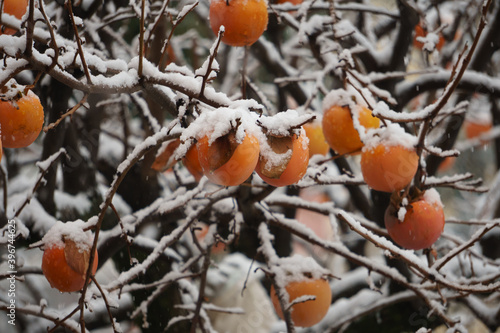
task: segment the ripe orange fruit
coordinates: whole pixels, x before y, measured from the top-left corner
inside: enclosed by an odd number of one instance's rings
[[[27,11],[28,3],[29,0],[4,0],[3,9],[3,13],[12,15],[19,19],[21,19],[26,12]],[[17,31],[13,29],[8,28],[2,27],[1,26],[2,32],[1,30],[0,34],[4,34],[11,35],[15,34]]]
[[[182,161],[184,165],[193,176],[198,183],[201,178],[202,178],[203,174],[203,170],[200,163],[198,155],[198,150],[196,145],[192,145],[186,154]]]
[[[266,29],[268,23],[267,0],[212,0],[210,4],[210,23],[213,31],[217,36],[221,25],[225,28],[222,40],[225,43],[232,46],[245,46],[253,44],[263,33]]]
[[[160,172],[164,171],[170,168],[177,162],[172,156],[181,143],[180,139],[176,139],[167,143],[165,147],[162,147],[163,149],[159,151],[152,165],[152,169]]]
[[[317,154],[320,155],[326,155],[330,148],[327,142],[326,142],[321,123],[321,121],[315,120],[311,122],[304,124],[303,127],[309,140],[309,155],[310,157]]]
[[[391,124],[387,127],[371,131],[367,137],[367,145],[362,149],[360,165],[364,180],[372,189],[385,192],[392,192],[401,190],[410,184],[417,171],[419,163],[419,158],[414,147],[417,138],[405,132],[399,125]]]
[[[37,95],[30,90],[27,94],[15,100],[4,101],[0,101],[0,115],[1,137],[3,146],[7,148],[17,148],[26,147],[34,142],[42,130],[44,119],[44,114],[42,105]]]
[[[290,185],[300,181],[306,172],[309,160],[309,150],[305,131],[301,131],[300,137],[295,134],[288,137],[279,137],[268,135],[267,140],[271,151],[268,153],[260,155],[256,170],[260,177],[267,183],[277,187]]]
[[[492,125],[491,121],[478,121],[467,119],[464,122],[465,134],[468,139],[472,139],[477,137],[491,130],[493,126]],[[488,141],[486,140],[482,140],[486,143]]]
[[[353,114],[358,114],[359,124],[366,129],[373,128],[378,128],[380,124],[380,120],[377,118],[372,116],[372,112],[367,108],[363,106],[357,106],[357,110],[352,110],[347,106],[333,105],[324,111],[322,122],[322,127],[325,138],[330,147],[338,153],[342,155],[357,152],[363,147],[363,143],[358,132],[355,127],[351,113],[351,111],[358,111]]]
[[[407,186],[411,182],[417,171],[419,158],[414,149],[409,149],[401,145],[389,146],[380,144],[376,146],[362,151],[361,159],[361,168],[364,180],[374,190],[385,192],[392,192],[401,190]]]
[[[425,44],[418,40],[418,37],[426,37],[427,35],[427,31],[423,28],[421,24],[420,23],[415,26],[415,33],[413,43],[414,46],[419,49],[422,49],[424,45]],[[445,43],[445,40],[441,32],[438,36],[439,40],[436,44],[436,50],[441,50]]]
[[[72,292],[81,290],[84,285],[85,277],[89,262],[89,250],[85,251],[81,250],[73,240],[66,239],[63,246],[54,244],[44,249],[42,260],[42,270],[44,275],[52,287],[57,289],[62,292]],[[98,255],[96,250],[92,268],[92,274],[96,273],[98,262]]]
[[[445,172],[450,170],[454,165],[456,161],[456,157],[454,156],[446,156],[439,165],[438,167],[438,171],[441,172]]]
[[[259,156],[259,142],[253,135],[246,134],[242,142],[238,142],[234,130],[218,138],[213,142],[209,142],[209,136],[202,137],[196,144],[198,151],[198,158],[204,174],[210,181],[216,184],[226,186],[235,186],[240,184],[249,178],[256,166]]]
[[[396,243],[404,248],[409,249],[418,250],[428,248],[438,239],[443,231],[445,223],[443,208],[438,192],[434,189],[430,189],[425,192],[422,197],[412,202],[405,208],[399,208],[395,207],[391,204],[387,209],[385,213],[385,225],[388,232],[391,237]]]
[[[309,327],[314,325],[321,321],[328,311],[332,300],[330,287],[327,280],[321,278],[319,279],[306,279],[298,281],[293,281],[287,284],[285,288],[289,296],[289,303],[302,296],[315,296],[315,299],[295,304],[291,307],[291,318],[296,326],[305,327]],[[281,319],[284,319],[278,297],[274,287],[272,285],[270,292],[272,302],[276,312]]]
[[[206,224],[202,222],[196,225],[200,227],[200,229],[199,230],[195,230],[195,235],[198,241],[204,241],[204,240],[208,233],[209,229],[209,225]],[[226,249],[226,244],[222,242],[216,242],[211,248],[211,253],[215,255],[222,254]]]

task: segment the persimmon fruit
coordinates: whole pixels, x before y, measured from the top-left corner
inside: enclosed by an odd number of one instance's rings
[[[172,166],[178,161],[172,158],[175,151],[179,146],[181,142],[180,139],[176,139],[167,143],[165,147],[162,147],[162,150],[159,151],[151,167],[155,170],[160,172],[168,169],[172,167]]]
[[[359,133],[355,127],[349,106],[344,106],[334,105],[324,111],[322,122],[322,127],[325,138],[329,146],[340,155],[355,153],[359,153],[359,151],[363,146]],[[366,129],[373,128],[377,128],[380,126],[380,122],[379,118],[372,116],[372,112],[367,108],[363,106],[358,106],[359,114],[358,119],[361,126]]]
[[[267,137],[267,141],[273,152],[273,157],[269,158],[265,154],[261,154],[257,164],[256,171],[261,178],[268,184],[278,187],[285,186],[297,183],[306,173],[309,160],[309,149],[305,132],[301,130],[301,134],[298,136],[294,134],[290,136],[280,137],[269,135]]]
[[[292,303],[296,299],[303,296],[314,296],[316,299],[297,303],[291,306],[291,318],[296,326],[305,327],[309,327],[314,325],[321,321],[327,313],[332,301],[331,290],[328,281],[325,279],[320,278],[318,279],[305,279],[297,281],[292,281],[287,284],[285,288],[289,296],[289,303]],[[270,292],[272,303],[278,316],[282,319],[284,318],[277,294],[273,285]]]
[[[330,147],[326,141],[321,123],[321,121],[314,120],[312,122],[304,124],[303,127],[309,140],[309,156],[318,155],[325,155],[329,152]]]
[[[391,204],[386,210],[384,219],[386,228],[393,241],[402,247],[408,249],[419,250],[428,248],[435,243],[442,233],[445,225],[445,220],[442,203],[436,190],[432,189],[426,191],[422,197],[409,203],[405,208],[398,208]],[[399,209],[404,209],[402,214]]]
[[[52,287],[57,289],[62,292],[73,292],[81,290],[84,286],[85,278],[89,263],[90,254],[89,250],[85,251],[79,248],[75,242],[69,239],[65,239],[63,246],[57,244],[53,244],[44,249],[42,260],[42,272]],[[95,274],[98,264],[98,255],[96,250],[92,267],[92,274]]]
[[[182,160],[183,164],[195,179],[198,183],[201,178],[202,178],[203,174],[203,170],[200,163],[198,155],[198,150],[196,145],[192,145],[188,150],[185,156]]]
[[[413,43],[414,47],[419,48],[417,49],[422,49],[424,45],[425,44],[418,40],[418,37],[426,37],[428,33],[423,27],[420,23],[415,26],[415,31]],[[445,41],[444,37],[441,32],[438,35],[438,40],[436,44],[436,50],[441,50],[445,43]]]
[[[211,0],[209,13],[211,28],[217,36],[221,26],[224,26],[224,33],[222,40],[225,44],[233,46],[247,46],[253,44],[263,33],[266,30],[268,22],[267,0]]]
[[[204,136],[197,142],[196,147],[198,151],[198,158],[204,174],[210,181],[216,184],[226,186],[234,186],[239,185],[249,178],[256,166],[259,158],[259,143],[257,138],[252,135],[248,134],[238,143],[234,129],[227,134],[222,136],[211,142],[208,136]]]
[[[400,145],[389,145],[382,142],[372,146],[363,148],[361,155],[361,169],[364,180],[368,186],[375,190],[385,192],[392,192],[401,190],[410,184],[418,169],[419,159],[415,149]]]
[[[1,136],[3,147],[10,148],[17,148],[26,147],[33,143],[39,135],[42,129],[44,120],[44,111],[38,96],[29,89],[28,93],[22,95],[19,99],[3,101],[0,101],[0,114]]]
[[[472,139],[476,138],[489,131],[493,128],[492,123],[489,121],[477,121],[466,119],[464,122],[465,134],[468,139]],[[482,140],[486,143],[488,141],[486,140]]]
[[[3,9],[2,11],[3,13],[12,15],[19,19],[21,19],[26,12],[27,10],[29,0],[4,0]],[[6,28],[2,26],[0,34],[3,34],[12,35],[16,33],[15,29]]]

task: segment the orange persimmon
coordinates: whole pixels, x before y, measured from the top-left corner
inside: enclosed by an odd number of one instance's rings
[[[185,156],[182,160],[183,164],[195,179],[197,182],[202,178],[203,174],[203,170],[200,164],[199,158],[198,155],[198,150],[196,145],[192,145],[187,152]]]
[[[425,44],[421,42],[418,37],[426,37],[428,33],[422,26],[420,23],[415,26],[415,33],[413,43],[414,47],[419,48],[417,49],[422,49],[424,45]],[[436,44],[436,50],[440,51],[443,46],[444,46],[445,42],[444,36],[440,32],[438,35],[438,40]]]
[[[385,225],[388,232],[394,242],[406,249],[418,250],[428,248],[439,238],[444,229],[445,221],[442,203],[436,190],[430,189],[425,192],[421,198],[411,202],[405,207],[396,207],[391,204],[387,209],[385,213]]]
[[[159,148],[161,149],[157,154],[155,160],[152,165],[152,169],[160,172],[171,168],[178,160],[172,159],[172,156],[181,143],[180,139],[176,139],[168,142],[165,147]]]
[[[85,278],[89,263],[89,250],[85,251],[78,247],[76,243],[69,239],[65,239],[63,246],[53,244],[44,249],[42,260],[42,272],[52,287],[57,289],[62,292],[72,292],[81,290],[84,286]],[[92,267],[92,274],[95,274],[98,264],[98,255],[96,250]]]
[[[466,119],[464,122],[465,134],[468,139],[471,139],[476,138],[491,130],[493,126],[492,125],[491,121],[482,121]],[[487,140],[481,140],[485,143],[487,143]]]
[[[225,44],[233,46],[247,46],[253,44],[263,33],[266,29],[268,23],[267,0],[211,0],[209,14],[211,27],[214,33],[217,35],[221,26],[224,26],[224,33],[222,40]]]
[[[291,185],[299,181],[303,177],[306,172],[309,160],[309,150],[307,142],[307,137],[303,129],[299,137],[295,134],[285,137],[277,137],[270,135],[267,136],[267,141],[272,151],[272,156],[270,159],[269,154],[261,154],[256,169],[256,171],[265,182],[276,187]]]
[[[210,181],[216,184],[226,186],[235,186],[241,184],[250,177],[257,164],[259,156],[259,144],[258,139],[247,133],[240,143],[236,138],[235,131],[230,131],[229,133],[218,138],[211,143],[208,136],[204,136],[197,142],[196,146],[198,150],[198,158],[204,174]]]
[[[3,147],[10,148],[17,148],[26,147],[34,142],[42,130],[44,119],[44,111],[38,96],[30,90],[26,94],[20,93],[22,96],[13,100],[0,101],[0,116],[1,136]]]
[[[328,311],[332,299],[330,286],[327,280],[321,278],[319,279],[305,279],[297,281],[292,281],[287,284],[285,288],[289,296],[289,303],[292,303],[296,299],[303,296],[314,296],[316,299],[297,303],[290,307],[292,320],[296,326],[305,327],[313,326],[322,320]],[[283,313],[274,286],[271,286],[270,294],[272,302],[276,312],[281,319],[283,319]]]
[[[392,192],[401,190],[410,184],[417,171],[419,158],[414,149],[410,149],[404,146],[398,145],[389,145],[379,144],[362,151],[360,164],[364,180],[374,190],[385,192]]]
[[[320,155],[326,155],[330,148],[325,138],[322,127],[321,121],[315,120],[311,122],[304,124],[303,127],[309,140],[309,155],[310,157],[317,154]]]
[[[351,110],[348,106],[334,105],[324,111],[322,122],[322,127],[325,138],[330,147],[340,155],[353,153],[357,153],[363,147],[363,143],[357,130],[354,125]],[[378,128],[380,124],[380,120],[376,117],[372,116],[372,112],[367,108],[363,106],[358,106],[359,113],[358,117],[359,123],[364,129],[374,128]]]
[[[21,19],[27,10],[29,0],[4,0],[3,5],[3,13],[12,15],[19,19]],[[1,26],[0,34],[4,34],[11,35],[15,34],[17,31],[13,29],[7,28]]]

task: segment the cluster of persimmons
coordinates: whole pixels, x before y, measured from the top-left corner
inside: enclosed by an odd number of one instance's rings
[[[44,112],[39,98],[30,88],[18,86],[15,82],[11,81],[2,88],[0,98],[0,131],[1,135],[0,148],[0,159],[2,155],[2,148],[22,148],[31,145],[38,137],[42,129],[44,121]],[[51,243],[44,246],[44,252],[42,260],[42,271],[52,287],[64,292],[69,292],[81,290],[84,284],[84,277],[86,273],[89,261],[89,250],[82,250],[81,241],[74,241],[69,233],[66,238],[62,239],[58,242]],[[3,0],[2,13],[13,15],[20,20],[26,12],[29,0]],[[1,34],[14,35],[17,30],[1,26]],[[93,274],[97,268],[97,251],[93,263]],[[53,232],[48,232],[48,237]]]
[[[360,167],[365,183],[374,190],[396,194],[385,214],[385,225],[392,239],[402,247],[417,250],[430,247],[440,235],[444,226],[443,207],[436,191],[432,190],[409,192],[410,186],[419,166],[419,158],[414,145],[416,141],[397,124],[383,124],[359,98],[342,89],[332,91],[333,98],[325,98],[322,119],[311,121],[290,130],[286,134],[263,130],[258,137],[247,131],[243,137],[237,135],[237,128],[232,128],[215,138],[209,134],[198,137],[178,159],[178,151],[186,144],[180,139],[169,141],[158,154],[152,167],[159,171],[167,170],[180,160],[198,182],[204,175],[213,183],[224,186],[237,186],[247,181],[254,171],[269,185],[278,187],[296,184],[306,173],[310,156],[317,154],[326,155],[331,149],[338,155],[360,157]],[[247,46],[255,42],[266,29],[268,21],[267,0],[212,0],[210,6],[210,22],[213,33],[223,32],[222,41],[230,46]],[[79,291],[84,285],[89,264],[90,250],[83,250],[69,237],[55,245],[44,247],[42,270],[52,287],[64,292]],[[20,147],[31,143],[38,136],[43,122],[43,112],[37,97],[31,92],[16,97],[15,101],[2,102],[0,109],[0,123],[2,127],[2,141],[5,147]],[[327,279],[309,279],[305,277],[297,281],[292,281],[285,286],[291,304],[296,299],[305,295],[315,296],[311,301],[293,303],[291,315],[296,326],[312,326],[324,317],[331,303],[331,293]],[[284,318],[273,286],[271,293],[271,298],[279,317]],[[269,161],[269,154],[263,154],[261,148],[263,137],[273,156],[280,156],[277,160]],[[94,274],[97,267],[97,252],[91,269]],[[30,114],[29,121],[24,118],[26,114]],[[10,2],[4,1],[5,10]],[[28,125],[19,126],[22,121]]]

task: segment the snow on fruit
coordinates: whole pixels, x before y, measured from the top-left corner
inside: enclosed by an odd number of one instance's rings
[[[92,247],[93,237],[90,231],[85,232],[82,228],[83,223],[81,221],[64,223],[58,222],[50,229],[42,239],[43,245],[42,270],[44,275],[52,287],[57,289],[62,292],[73,292],[81,290],[85,283],[85,277],[89,266],[90,252]],[[94,256],[92,268],[92,275],[96,272],[98,263],[97,250]]]
[[[361,155],[361,169],[364,180],[368,186],[375,190],[385,192],[392,192],[401,190],[410,184],[417,171],[419,162],[419,158],[414,147],[416,143],[416,137],[406,133],[398,124],[389,124],[389,126],[371,131],[367,139],[367,144],[363,147]]]
[[[1,135],[3,147],[8,148],[17,148],[26,147],[32,144],[38,137],[42,129],[44,121],[44,111],[38,96],[30,90],[25,94],[21,91],[13,98],[0,101],[0,115]]]
[[[324,278],[326,271],[320,266],[310,257],[303,257],[299,255],[294,255],[293,257],[283,258],[279,258],[277,263],[279,267],[273,272],[277,273],[275,277],[276,283],[285,290],[285,294],[280,297],[284,298],[288,306],[287,311],[290,311],[291,318],[295,325],[301,327],[310,327],[320,322],[329,310],[332,300],[331,290],[328,280]],[[278,316],[282,319],[284,318],[279,296],[273,284],[270,290],[271,300]]]
[[[350,90],[338,89],[330,92],[325,98],[323,102],[323,110],[322,127],[325,138],[329,146],[340,155],[347,154],[358,153],[363,146],[361,135],[365,133],[368,128],[378,128],[380,124],[380,120],[372,115],[371,111],[357,94]]]
[[[408,205],[398,207],[391,204],[387,209],[385,213],[385,225],[388,232],[394,242],[406,249],[421,250],[429,247],[437,241],[443,231],[445,223],[443,208],[438,192],[434,189],[429,189],[418,199],[410,201]]]

